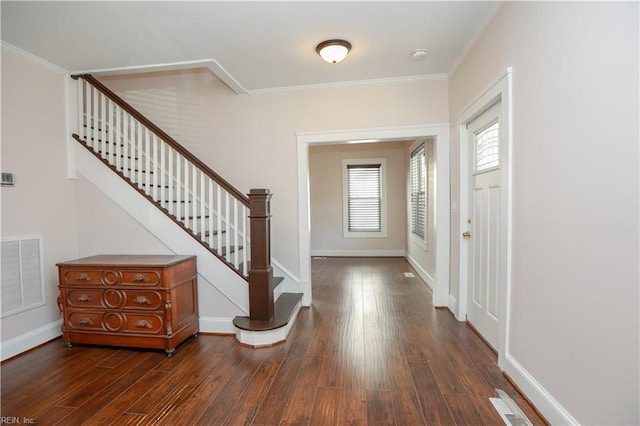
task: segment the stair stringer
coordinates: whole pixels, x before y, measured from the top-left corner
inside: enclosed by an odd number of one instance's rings
[[[79,143],[75,143],[73,148],[75,160],[75,170],[84,177],[137,221],[176,254],[191,254],[197,256],[197,263],[198,273],[244,313],[248,315],[249,311],[249,304],[248,283],[181,228],[157,207],[110,169]]]

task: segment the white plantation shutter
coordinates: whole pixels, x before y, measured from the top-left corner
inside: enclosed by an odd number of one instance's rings
[[[425,147],[424,144],[412,152],[410,164],[411,174],[411,230],[413,234],[423,239],[425,238],[426,208],[426,164]]]
[[[348,232],[380,232],[382,229],[382,171],[381,164],[368,164],[356,165],[352,164],[347,166],[347,180]]]

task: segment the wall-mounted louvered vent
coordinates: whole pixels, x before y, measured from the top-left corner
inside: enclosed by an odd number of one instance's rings
[[[7,238],[2,239],[1,256],[1,316],[4,317],[37,307],[45,304],[44,283],[44,277],[42,265],[42,237],[31,237]]]

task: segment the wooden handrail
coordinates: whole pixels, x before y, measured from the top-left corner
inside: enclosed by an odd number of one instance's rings
[[[173,149],[181,154],[195,165],[204,173],[249,208],[249,198],[220,176],[200,160],[142,114],[92,76],[89,74],[77,74],[70,77],[74,79],[82,78],[88,82],[97,89],[145,126],[153,133],[172,147]]]

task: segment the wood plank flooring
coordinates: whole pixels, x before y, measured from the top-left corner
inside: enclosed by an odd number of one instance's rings
[[[504,424],[488,400],[498,388],[505,390],[536,425],[545,423],[504,378],[496,365],[496,356],[470,328],[454,319],[447,310],[435,310],[431,303],[431,292],[419,278],[406,278],[403,273],[412,269],[403,258],[330,258],[313,260],[313,307],[301,311],[289,338],[285,343],[268,348],[252,349],[240,346],[233,337],[202,335],[186,343],[170,358],[156,351],[86,346],[64,347],[58,339],[4,363],[0,367],[2,416],[33,420],[39,425],[143,425],[147,424],[194,425],[497,425]]]

